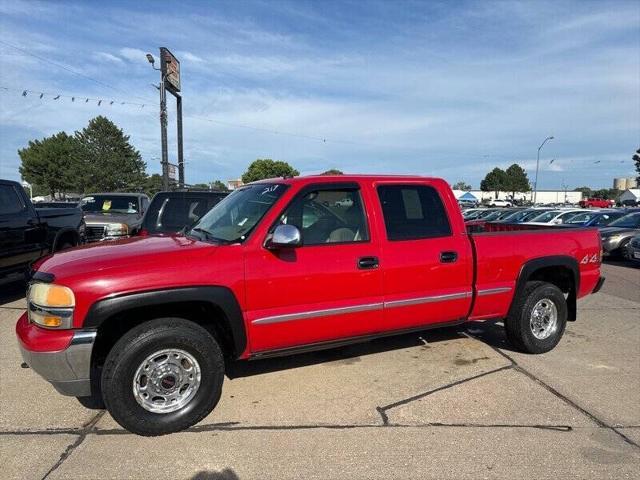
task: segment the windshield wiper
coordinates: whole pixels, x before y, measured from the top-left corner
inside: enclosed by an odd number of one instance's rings
[[[196,232],[201,233],[203,237],[207,240],[212,241],[218,243],[224,243],[222,244],[230,243],[228,240],[215,237],[208,230],[200,228],[201,227],[195,227],[190,230],[190,232]]]

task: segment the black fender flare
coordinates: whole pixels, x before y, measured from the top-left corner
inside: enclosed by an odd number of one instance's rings
[[[576,300],[580,285],[580,276],[578,262],[574,257],[563,255],[536,258],[528,261],[523,264],[517,279],[515,292],[509,311],[515,302],[515,299],[524,292],[525,285],[536,271],[544,268],[555,267],[560,267],[569,269],[572,273],[574,282],[574,291],[569,293],[567,303],[569,314],[569,320],[573,322],[576,318],[577,310]]]
[[[236,357],[243,353],[247,345],[247,337],[243,314],[239,304],[234,294],[229,288],[221,286],[191,286],[147,291],[113,296],[95,302],[90,308],[83,322],[83,329],[97,329],[106,321],[119,313],[129,310],[155,306],[172,303],[196,301],[209,303],[222,311],[228,320]]]
[[[51,245],[50,253],[56,252],[59,245],[58,245],[60,238],[64,235],[71,233],[77,246],[80,244],[80,236],[77,230],[70,228],[64,228],[56,232],[54,239]]]

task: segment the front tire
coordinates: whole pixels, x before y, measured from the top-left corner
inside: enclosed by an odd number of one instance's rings
[[[524,290],[520,296],[516,298],[507,318],[504,323],[507,337],[511,344],[519,350],[528,353],[538,354],[550,351],[558,344],[563,335],[566,325],[568,314],[567,302],[561,290],[555,285],[540,281],[526,282]]]
[[[216,340],[202,327],[192,322],[178,318],[164,318],[143,323],[129,331],[116,343],[107,356],[102,373],[101,386],[105,406],[114,419],[127,430],[143,436],[157,436],[184,430],[199,422],[211,412],[220,399],[224,377],[224,364],[222,352]]]

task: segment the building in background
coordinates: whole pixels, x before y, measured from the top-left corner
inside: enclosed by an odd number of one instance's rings
[[[243,181],[240,179],[236,179],[234,180],[228,180],[227,183],[227,188],[230,190],[234,190],[244,185]]]
[[[582,192],[578,191],[550,190],[538,190],[536,201],[539,204],[559,204],[561,203],[576,204],[582,199]],[[453,190],[454,194],[457,200],[466,193],[470,193],[480,201],[489,201],[495,198],[494,192],[486,192],[478,190],[472,190],[469,192],[458,190]],[[532,202],[533,192],[524,192],[526,193],[515,192],[515,200],[521,200],[527,202]],[[512,201],[512,192],[499,191],[498,195],[498,199]]]
[[[617,177],[619,178],[614,178],[613,183],[613,188],[623,191],[627,189],[634,189],[638,187],[637,181],[635,177]]]
[[[635,206],[640,204],[640,189],[636,188],[632,188],[630,189],[626,189],[617,199],[617,203],[628,206]]]

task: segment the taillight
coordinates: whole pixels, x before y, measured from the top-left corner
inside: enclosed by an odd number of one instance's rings
[[[149,234],[147,230],[145,229],[140,229],[138,232],[138,236],[149,236]]]

